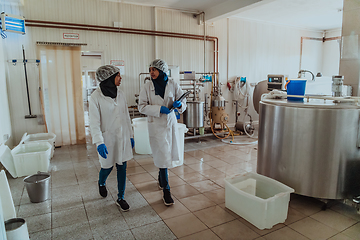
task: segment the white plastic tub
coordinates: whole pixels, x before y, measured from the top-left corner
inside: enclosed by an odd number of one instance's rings
[[[144,117],[140,118],[136,118],[132,119],[134,131],[135,151],[138,154],[152,154],[152,153],[150,145],[148,129],[147,121],[147,117]],[[181,164],[176,164],[176,166],[178,166],[182,165],[184,157],[184,135],[188,130],[186,127],[186,125],[181,123],[177,123],[177,127],[179,138],[179,149],[181,156],[180,155]]]
[[[1,169],[0,174],[0,200],[1,198],[0,205],[0,211],[2,211],[3,221],[5,221],[11,218],[15,218],[16,216],[16,211],[14,205],[14,203],[11,192],[6,175],[5,171]]]
[[[152,152],[150,146],[148,128],[147,121],[147,117],[144,117],[140,118],[136,118],[132,119],[134,131],[135,151],[138,154],[152,154]]]
[[[225,183],[225,206],[255,226],[260,229],[269,229],[278,223],[282,223],[286,220],[288,212],[288,206],[290,198],[290,194],[295,190],[275,180],[253,172],[249,172],[242,175],[237,175],[233,177],[224,179]]]
[[[179,142],[178,140],[179,145],[178,146],[180,154],[180,161],[176,162],[173,162],[173,167],[179,166],[183,165],[184,157],[184,134],[189,130],[186,127],[186,125],[181,123],[177,123],[177,128],[179,139],[178,138]]]
[[[39,171],[44,172],[48,172],[49,164],[50,164],[51,150],[52,146],[47,142],[31,142],[33,143],[20,144],[11,151],[16,171],[17,177],[28,176],[36,173]]]
[[[0,239],[4,239],[5,240],[7,239],[6,234],[5,226],[4,222],[3,211],[1,205],[2,207],[1,200],[1,196],[0,199]]]
[[[51,150],[51,158],[52,158],[54,154],[55,146],[56,135],[53,133],[38,133],[34,134],[28,134],[24,140],[24,143],[37,142],[49,142],[52,147]]]

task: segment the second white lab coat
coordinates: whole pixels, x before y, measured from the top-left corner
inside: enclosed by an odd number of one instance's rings
[[[161,106],[165,106],[171,108],[174,101],[176,101],[183,93],[180,85],[171,79],[169,79],[165,89],[164,99],[157,95],[155,95],[155,89],[152,81],[147,81],[144,85],[139,96],[139,104],[138,108],[140,113],[147,115],[148,121],[148,128],[150,144],[151,149],[155,166],[159,168],[172,168],[183,164],[183,162],[180,158],[180,144],[176,125],[177,121],[174,111],[169,114],[161,114],[160,111]],[[183,113],[186,109],[186,99],[183,99],[181,108],[178,109],[179,113]]]
[[[133,155],[130,138],[133,138],[133,133],[128,108],[124,94],[119,88],[115,99],[103,95],[103,94],[99,86],[91,95],[89,102],[89,119],[92,141],[97,146],[103,143],[106,145],[108,152],[107,159],[102,158],[98,153],[101,168],[111,168],[116,163],[120,165],[125,161],[132,159]]]

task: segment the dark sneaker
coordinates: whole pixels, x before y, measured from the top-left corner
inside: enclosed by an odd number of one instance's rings
[[[101,196],[105,198],[106,196],[107,198],[107,191],[106,186],[100,186],[99,184],[99,193]]]
[[[169,206],[174,204],[174,200],[172,199],[170,191],[165,191],[164,193],[163,200],[165,205],[168,206]]]
[[[130,208],[130,207],[127,202],[123,199],[117,199],[116,204],[117,205],[119,206],[122,211],[124,211],[124,212],[129,210]]]
[[[360,202],[360,196],[355,197],[353,198],[353,202],[359,204]]]

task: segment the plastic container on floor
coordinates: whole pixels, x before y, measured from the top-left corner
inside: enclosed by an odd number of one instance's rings
[[[29,237],[27,225],[25,219],[21,218],[13,218],[6,221],[5,220],[5,225],[7,240],[29,240]]]
[[[50,173],[39,172],[36,174],[34,174],[27,177],[23,180],[25,184],[30,200],[33,203],[37,203],[45,201],[50,198]]]
[[[144,117],[140,118],[136,118],[132,119],[134,131],[135,151],[138,154],[151,154],[152,152],[150,146],[149,138],[147,121],[147,117]]]
[[[255,226],[260,229],[269,229],[278,223],[282,223],[286,220],[288,212],[288,206],[290,198],[290,194],[295,190],[275,180],[256,173],[249,172],[242,175],[237,175],[233,177],[224,179],[225,183],[225,206]]]
[[[3,144],[1,145],[0,146],[0,161],[2,165],[3,165],[13,178],[17,178],[17,177],[16,171],[11,151],[7,145]]]
[[[52,146],[47,142],[31,142],[33,143],[20,144],[14,148],[11,152],[12,154],[17,176],[18,177],[26,176],[37,173],[39,171],[43,172],[47,172],[49,167],[51,154],[51,150]]]
[[[186,125],[181,123],[177,123],[178,136],[179,138],[178,140],[179,146],[178,146],[180,154],[180,161],[174,161],[173,163],[173,167],[179,166],[183,165],[184,157],[184,134],[189,130],[186,127]]]
[[[51,151],[51,158],[52,158],[54,154],[55,146],[56,135],[53,133],[37,133],[35,134],[30,134],[26,135],[26,138],[24,139],[24,143],[35,142],[33,141],[40,142],[49,142],[51,145],[52,146]]]
[[[0,198],[1,200],[0,207],[2,210],[2,215],[5,221],[11,218],[15,218],[16,216],[16,211],[14,206],[14,202],[12,196],[8,182],[5,171],[1,169],[0,174]]]
[[[150,144],[148,130],[147,119],[148,118],[144,117],[142,118],[138,118],[132,119],[134,131],[135,148],[135,152],[138,154],[152,154]],[[184,135],[188,130],[186,127],[186,125],[181,123],[177,123],[177,127],[180,145],[178,146],[181,154],[179,163],[174,164],[177,166],[179,166],[183,164],[184,152]]]
[[[4,221],[3,212],[3,208],[1,202],[1,196],[0,198],[0,239],[4,239],[4,240],[8,239],[6,237],[6,233]]]

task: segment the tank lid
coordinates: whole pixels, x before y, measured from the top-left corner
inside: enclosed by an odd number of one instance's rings
[[[264,99],[259,102],[265,104],[267,104],[290,107],[305,108],[309,108],[330,109],[359,109],[360,107],[356,104],[352,102],[344,102],[336,103],[335,104],[333,100],[313,99],[309,99],[309,101],[308,102],[305,98],[303,102],[299,102],[289,101],[286,99]]]

